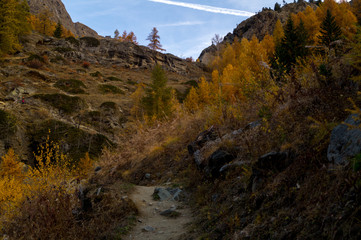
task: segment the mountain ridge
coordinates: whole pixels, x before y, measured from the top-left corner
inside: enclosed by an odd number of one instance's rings
[[[79,22],[74,23],[71,17],[67,11],[65,6],[61,0],[27,0],[30,10],[31,14],[39,14],[42,10],[48,9],[52,15],[50,19],[55,22],[61,22],[63,26],[69,30],[75,35],[79,37],[88,36],[99,38],[100,37],[96,31],[85,25]]]
[[[272,34],[276,23],[278,19],[284,24],[291,13],[297,14],[297,13],[305,10],[308,5],[315,9],[317,5],[302,1],[298,3],[293,3],[287,4],[282,7],[280,11],[275,11],[271,9],[265,8],[259,12],[255,15],[243,21],[234,29],[232,33],[230,32],[226,35],[221,43],[220,42],[221,46],[229,43],[233,43],[235,38],[241,39],[246,37],[249,41],[254,35],[260,40],[262,40],[266,34]],[[209,64],[218,48],[212,45],[202,51],[199,57],[200,62],[207,64]]]

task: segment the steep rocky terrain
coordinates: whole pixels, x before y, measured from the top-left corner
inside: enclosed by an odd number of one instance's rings
[[[50,19],[55,22],[61,22],[63,26],[69,30],[77,36],[81,37],[86,36],[99,37],[96,31],[83,24],[78,22],[74,23],[72,19],[61,0],[28,0],[29,7],[32,14],[37,14],[46,9],[50,11],[51,15]]]
[[[239,24],[233,31],[233,33],[229,33],[225,36],[221,45],[228,43],[232,43],[236,37],[239,39],[246,38],[250,40],[254,35],[260,40],[262,40],[266,34],[272,34],[276,23],[278,19],[284,24],[291,13],[296,13],[305,10],[307,6],[316,7],[316,5],[303,1],[299,3],[295,3],[287,4],[282,7],[280,11],[276,11],[269,9],[265,9],[253,16]],[[203,50],[199,57],[200,61],[207,65],[214,55],[217,48],[213,45]]]
[[[132,43],[124,43],[113,40],[97,39],[89,37],[77,39],[73,38],[65,39],[44,38],[43,36],[33,34],[23,38],[24,47],[22,52],[17,55],[5,59],[0,65],[0,95],[1,107],[14,118],[13,122],[9,120],[6,124],[15,124],[15,130],[0,137],[0,156],[10,147],[15,149],[22,159],[32,159],[32,153],[50,128],[55,141],[62,139],[66,142],[62,147],[73,157],[77,159],[83,155],[85,151],[89,151],[92,156],[98,156],[102,148],[115,146],[120,142],[119,134],[127,124],[131,104],[130,95],[135,91],[137,83],[150,84],[151,69],[157,64],[161,65],[167,72],[169,80],[169,85],[179,93],[180,98],[190,87],[187,82],[197,82],[200,76],[210,74],[204,71],[202,64],[189,62],[169,54],[163,54]],[[73,134],[63,136],[63,131],[71,132]],[[82,141],[81,146],[77,141]]]

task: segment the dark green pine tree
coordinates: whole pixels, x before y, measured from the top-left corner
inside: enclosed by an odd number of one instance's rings
[[[296,64],[297,60],[305,57],[308,53],[306,48],[307,38],[308,34],[304,27],[302,20],[299,25],[300,26],[295,27],[292,19],[289,17],[286,23],[284,30],[284,36],[281,41],[276,47],[275,55],[271,62],[273,68],[277,70],[279,74],[283,74],[285,72],[289,73],[292,67]]]
[[[151,117],[155,116],[158,119],[163,119],[171,115],[172,107],[171,101],[172,99],[171,88],[166,86],[168,80],[162,67],[157,64],[152,72],[152,82],[150,86],[146,91],[145,97],[143,97],[142,102],[143,107],[147,115]]]
[[[274,6],[274,11],[280,12],[281,10],[281,6],[277,1]]]
[[[335,17],[331,14],[330,10],[327,10],[326,16],[321,25],[321,31],[320,29],[321,36],[320,34],[319,38],[322,44],[328,47],[329,47],[331,43],[341,38],[342,33],[341,29],[337,24],[335,20]]]
[[[63,33],[62,26],[62,25],[59,21],[56,26],[56,29],[54,31],[53,36],[57,38],[61,38]]]

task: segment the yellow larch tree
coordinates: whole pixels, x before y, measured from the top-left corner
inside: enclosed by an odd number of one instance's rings
[[[189,92],[184,102],[184,105],[187,110],[191,112],[193,112],[199,109],[199,97],[196,88],[192,87]]]
[[[145,119],[144,118],[144,114],[142,106],[142,98],[144,97],[145,91],[145,85],[141,83],[140,82],[137,86],[136,91],[132,94],[130,98],[131,98],[133,105],[130,111],[131,116],[137,121]]]
[[[317,43],[318,41],[318,37],[320,29],[321,20],[317,17],[316,12],[312,7],[308,6],[307,6],[305,10],[296,14],[292,14],[292,18],[295,26],[298,26],[302,20],[304,27],[308,34],[308,42],[312,44]]]
[[[281,21],[278,19],[275,25],[275,27],[273,33],[273,37],[275,45],[279,44],[284,36],[284,32]]]

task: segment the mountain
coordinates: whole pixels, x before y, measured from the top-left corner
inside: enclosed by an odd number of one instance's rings
[[[44,9],[48,9],[52,15],[51,20],[55,22],[61,22],[63,26],[69,30],[75,35],[80,37],[85,36],[99,37],[96,31],[83,24],[78,22],[74,23],[61,0],[28,0],[29,7],[32,14],[37,14],[44,10]]]
[[[265,8],[260,12],[253,16],[240,23],[233,31],[233,33],[229,33],[225,36],[221,45],[232,43],[236,37],[239,39],[246,38],[249,40],[254,36],[261,40],[267,33],[272,34],[276,23],[278,19],[284,24],[291,13],[297,13],[305,10],[308,5],[316,9],[316,5],[306,2],[300,1],[302,2],[296,3],[287,4],[282,7],[280,11],[276,11],[269,9]],[[211,60],[215,53],[217,48],[213,45],[203,50],[199,57],[200,61],[203,63],[208,64]]]
[[[16,56],[7,58],[7,62],[0,66],[0,102],[5,110],[17,119],[23,128],[19,128],[14,135],[0,137],[0,155],[4,154],[9,145],[16,150],[23,159],[31,159],[33,149],[28,147],[39,141],[44,129],[52,129],[56,134],[58,127],[70,132],[74,131],[86,138],[92,138],[94,149],[90,149],[92,155],[98,155],[103,144],[110,145],[119,143],[117,137],[123,130],[129,119],[131,105],[130,96],[136,89],[136,83],[142,83],[145,87],[151,83],[151,71],[156,64],[161,65],[166,72],[169,79],[169,86],[176,90],[180,98],[187,93],[187,89],[203,75],[209,75],[201,63],[189,62],[170,54],[165,54],[128,42],[120,42],[113,39],[98,39],[91,37],[60,39],[46,37],[36,34],[31,34],[23,37],[23,50]],[[72,156],[80,154],[83,150],[74,148],[73,139],[67,139],[67,146],[63,146]],[[21,97],[25,98],[26,104],[21,105]]]

